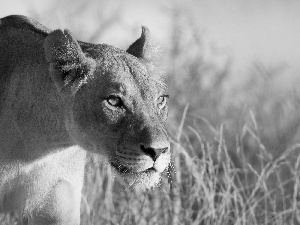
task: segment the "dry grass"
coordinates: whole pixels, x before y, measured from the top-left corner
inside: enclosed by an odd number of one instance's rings
[[[235,167],[229,156],[223,136],[223,128],[220,129],[218,136],[218,145],[213,147],[208,143],[203,142],[201,136],[192,127],[188,129],[193,130],[200,143],[201,149],[194,149],[179,141],[184,134],[182,128],[184,117],[174,140],[172,140],[173,162],[163,178],[161,187],[142,195],[137,195],[131,192],[117,180],[113,183],[112,175],[108,166],[103,163],[96,167],[101,169],[95,169],[95,156],[91,157],[88,166],[86,180],[86,187],[84,191],[84,198],[87,202],[82,211],[82,224],[163,224],[196,224],[215,225],[219,224],[226,225],[233,224],[237,225],[276,224],[300,224],[298,195],[299,183],[299,176],[297,175],[299,170],[300,155],[292,165],[290,158],[299,150],[300,145],[296,145],[290,148],[275,160],[270,160],[266,163],[263,158],[260,163],[262,168],[254,168],[250,163],[240,168]],[[201,151],[202,157],[197,157],[197,153],[192,151]],[[262,151],[266,151],[262,143],[259,143]],[[261,152],[261,159],[265,153]],[[243,153],[239,153],[241,159]]]

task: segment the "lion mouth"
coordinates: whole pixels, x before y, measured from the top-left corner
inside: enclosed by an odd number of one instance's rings
[[[115,162],[111,162],[111,164],[119,173],[124,175],[145,173],[149,173],[158,172],[154,167],[147,168],[146,170],[140,171],[138,172],[129,167],[122,165],[119,164]]]
[[[143,193],[148,190],[152,188],[156,187],[160,184],[161,178],[161,173],[159,172],[153,167],[148,168],[142,171],[136,171],[127,167],[123,165],[118,164],[115,162],[111,162],[112,167],[116,170],[119,175],[127,184],[127,188],[132,190],[136,192],[140,192]]]

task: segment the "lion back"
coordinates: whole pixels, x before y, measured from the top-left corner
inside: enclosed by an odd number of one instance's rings
[[[46,27],[32,19],[21,15],[11,15],[0,19],[0,30],[3,31],[7,29],[11,29],[13,28],[23,30],[29,30],[35,33],[37,33],[46,36],[50,31],[50,30],[46,28]]]
[[[19,65],[24,64],[28,65],[29,62],[32,62],[34,57],[37,59],[38,55],[44,54],[42,46],[43,39],[47,36],[50,31],[45,27],[39,23],[31,19],[24,16],[12,15],[0,19],[0,87],[0,116],[3,111],[4,104],[5,98],[7,91],[10,87],[10,83],[11,77],[15,68]]]

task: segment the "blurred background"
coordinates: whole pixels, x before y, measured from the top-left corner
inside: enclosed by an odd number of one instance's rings
[[[205,158],[207,153],[217,169],[217,177],[226,175],[225,168],[220,168],[228,153],[231,168],[243,170],[243,176],[238,175],[243,187],[250,188],[243,182],[257,182],[258,178],[248,178],[249,167],[260,174],[268,163],[273,163],[292,146],[300,141],[300,92],[298,85],[300,78],[300,0],[230,0],[226,1],[208,0],[193,0],[183,1],[177,0],[153,1],[139,0],[114,0],[110,1],[98,0],[53,0],[49,1],[29,0],[15,0],[7,1],[1,0],[0,17],[15,14],[20,14],[32,17],[50,29],[69,29],[78,40],[95,43],[106,43],[126,50],[130,44],[140,36],[142,25],[148,26],[152,34],[162,46],[163,53],[157,64],[169,74],[167,81],[170,96],[168,128],[174,148],[174,155],[187,154],[191,160]],[[182,206],[178,211],[172,205],[168,214],[173,215],[177,212],[179,216],[177,222],[173,218],[162,224],[175,224],[180,221],[184,224],[202,224],[193,213],[198,212],[203,199],[190,206],[184,205],[184,196],[188,195],[184,187],[179,190],[171,187],[170,204],[176,202]],[[103,217],[96,217],[104,224],[140,224],[136,222],[126,223],[121,218],[113,220],[111,215],[117,207],[121,207],[110,199],[102,209],[109,215],[104,221]],[[281,169],[276,178],[266,179],[266,183],[278,186],[278,182],[292,176],[292,169]],[[86,190],[86,208],[90,216],[95,203],[89,195],[90,190]],[[296,149],[288,158],[289,166],[297,161],[298,154]],[[191,182],[181,180],[179,172],[170,176],[174,182]],[[96,181],[107,188],[110,179],[102,174],[103,182]],[[174,167],[180,170],[183,161],[174,159]],[[288,204],[284,199],[281,203],[281,209],[288,210]],[[111,169],[96,163],[101,168],[101,173]],[[138,220],[141,224],[152,224],[150,220]],[[248,220],[249,224],[260,224],[259,220]],[[97,174],[88,179],[95,182]],[[106,196],[107,192],[101,192],[102,200]],[[241,224],[225,221],[221,224]],[[185,215],[194,220],[186,222]],[[263,224],[268,224],[269,213]],[[202,220],[207,224],[220,224],[206,221]],[[191,214],[186,213],[186,209],[191,209]],[[296,221],[296,216],[292,217],[292,222]],[[286,191],[282,190],[280,194],[284,195]],[[175,196],[177,191],[181,197]],[[247,219],[242,223],[247,225]],[[299,187],[293,186],[295,191]],[[298,200],[294,203],[298,207]],[[98,223],[85,221],[91,224]],[[226,146],[226,151],[221,150]]]

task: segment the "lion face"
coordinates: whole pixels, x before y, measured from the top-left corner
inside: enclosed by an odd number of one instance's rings
[[[85,85],[76,95],[73,108],[73,123],[76,128],[76,134],[84,138],[84,144],[89,146],[94,151],[103,153],[108,156],[110,162],[122,175],[126,179],[130,182],[137,179],[147,183],[153,182],[153,178],[158,179],[157,174],[163,172],[169,163],[170,155],[170,146],[166,130],[164,124],[167,118],[167,111],[166,94],[165,89],[156,82],[149,79],[146,83],[144,78],[149,78],[149,74],[138,75],[134,75],[121,69],[115,73],[108,72],[103,74],[100,68],[96,73],[98,77],[92,82]],[[142,179],[138,179],[140,175]]]
[[[149,60],[149,53],[147,53],[147,31],[144,27],[142,36],[125,52],[107,45],[79,46],[68,33],[61,34],[59,41],[49,40],[48,46],[59,45],[52,50],[52,55],[48,55],[48,60],[64,52],[59,42],[68,43],[64,45],[80,48],[73,54],[83,58],[77,59],[82,64],[75,64],[69,63],[65,66],[57,63],[52,64],[52,76],[58,87],[64,94],[68,102],[66,106],[66,126],[70,135],[79,145],[88,150],[105,155],[110,163],[132,188],[136,190],[144,190],[154,186],[159,183],[161,174],[169,164],[170,158],[170,145],[165,125],[168,112],[166,87],[163,82],[162,73],[153,66]],[[59,84],[61,74],[65,74],[61,84]],[[138,47],[142,46],[143,53],[139,54]],[[61,42],[62,36],[70,38]],[[153,45],[150,45],[153,50]]]

